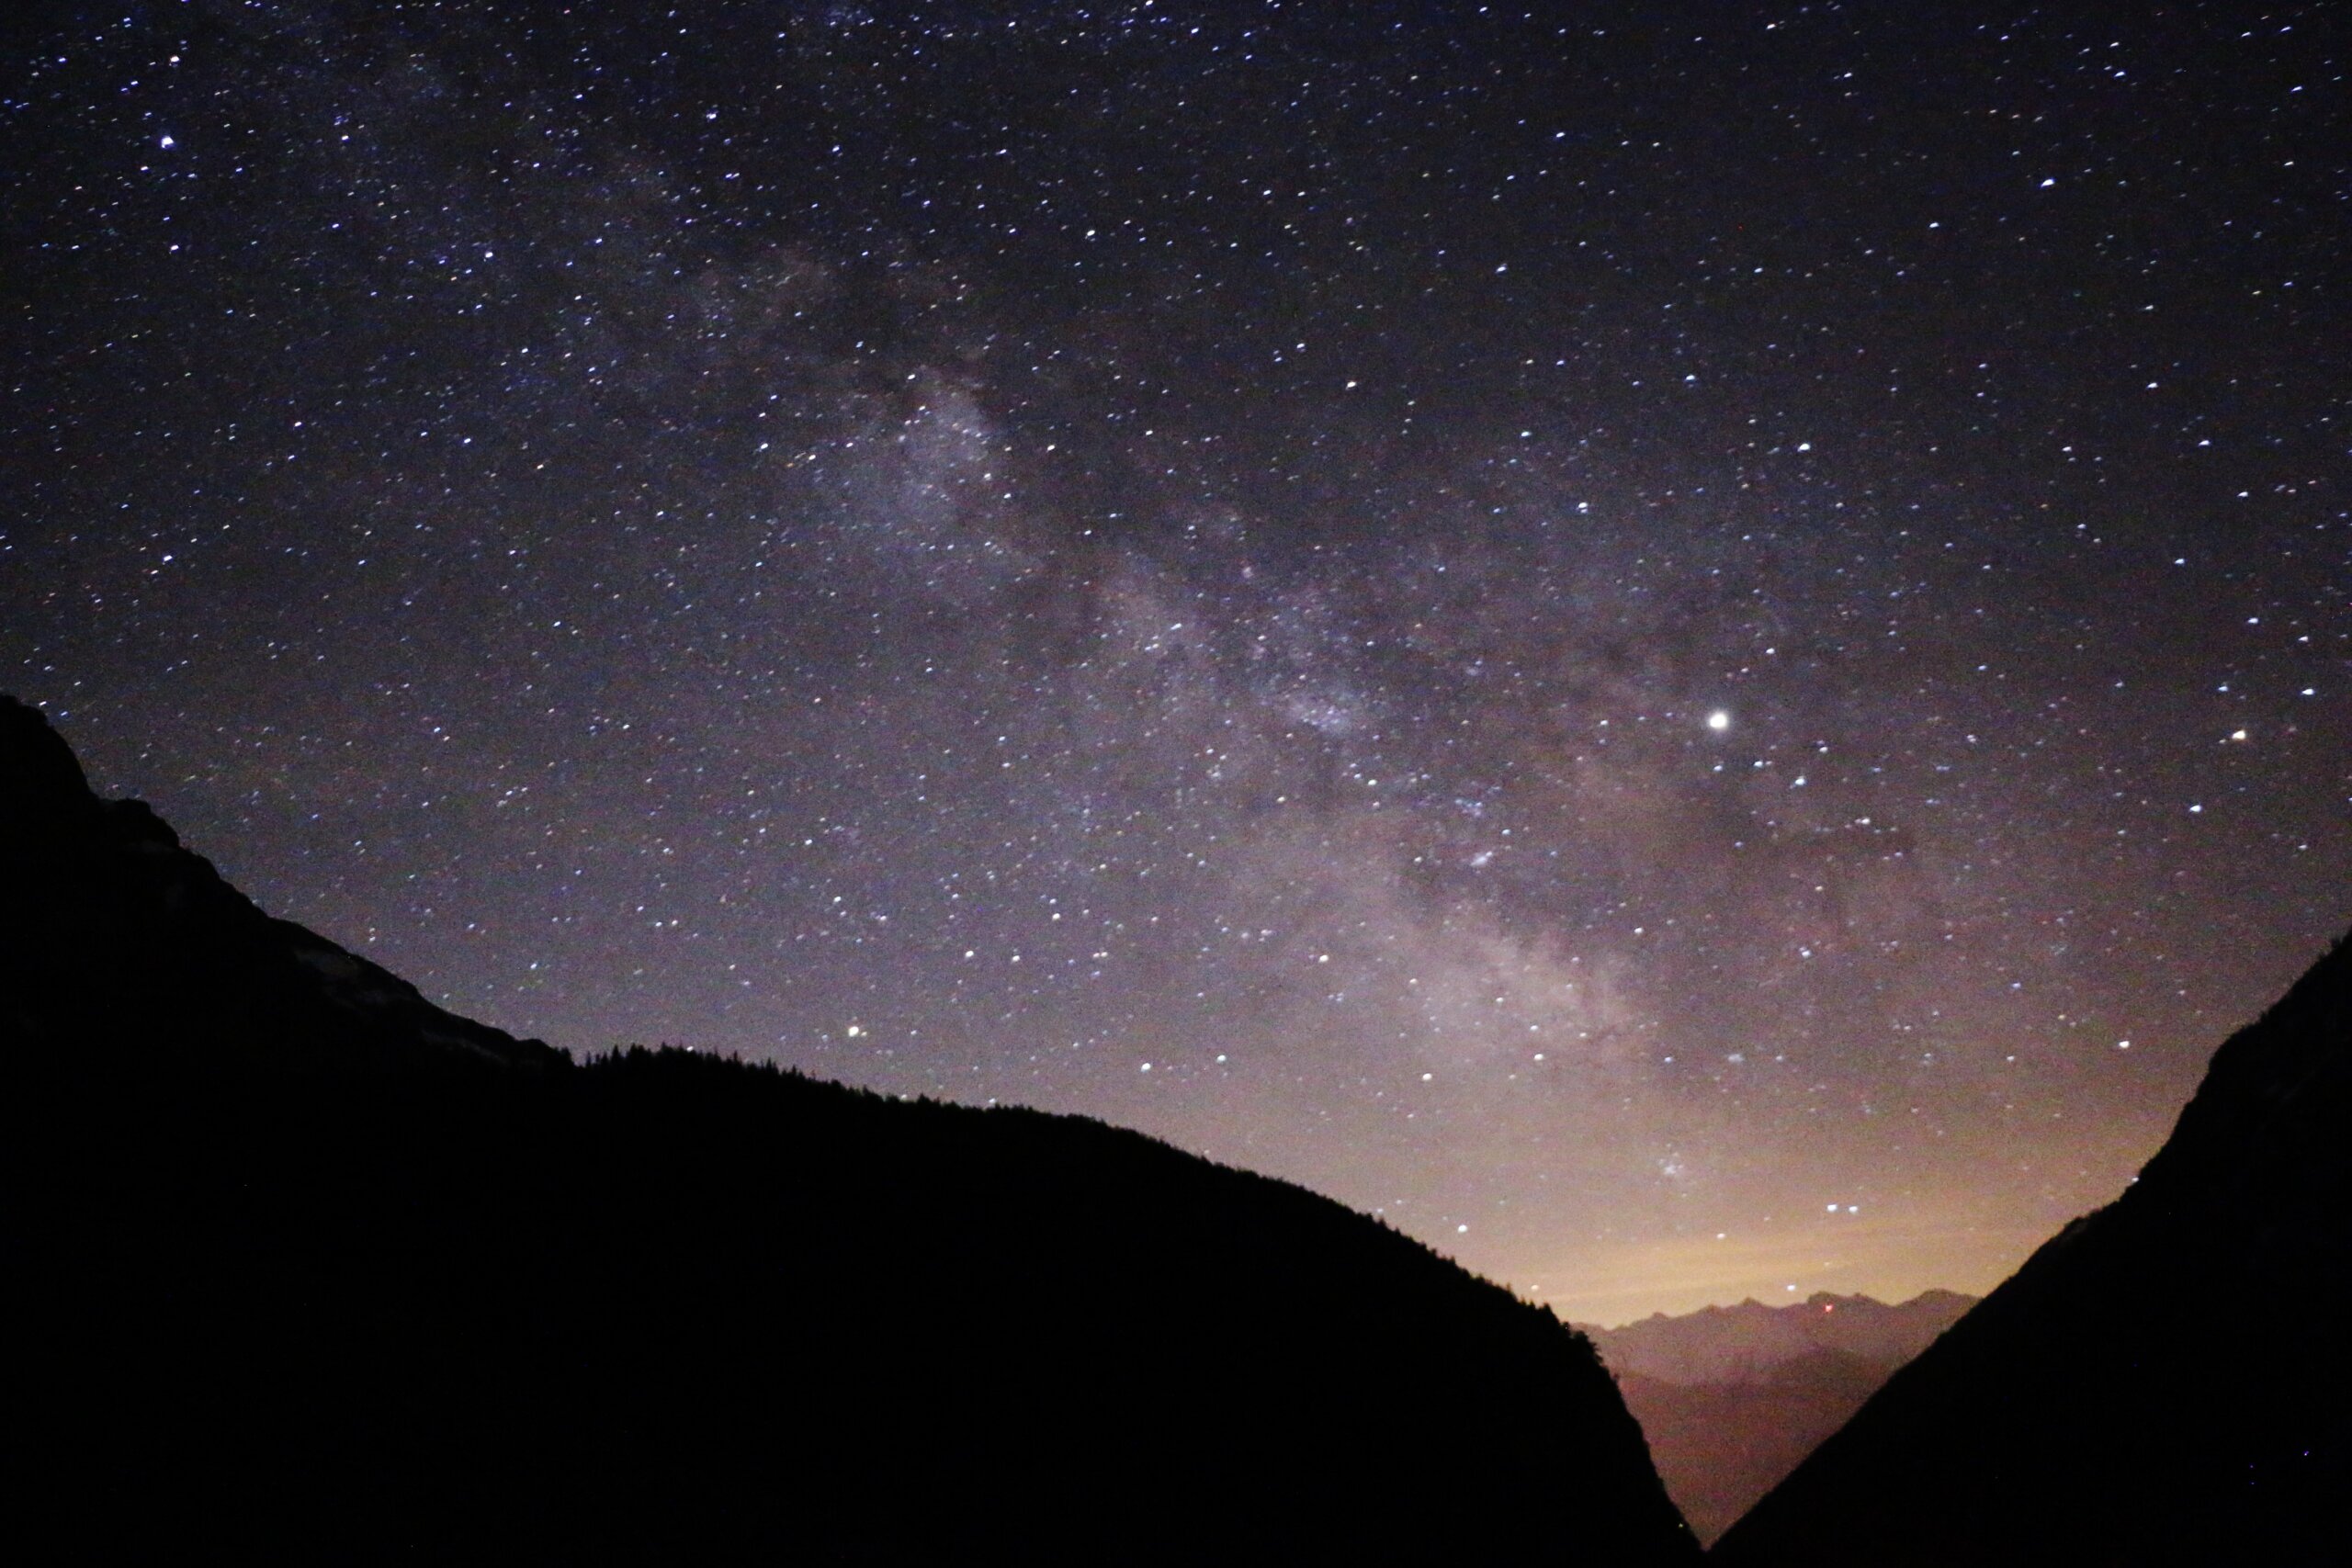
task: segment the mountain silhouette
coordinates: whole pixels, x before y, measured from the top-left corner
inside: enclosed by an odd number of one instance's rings
[[[1817,1292],[1803,1303],[1772,1308],[1750,1300],[1673,1317],[1662,1314],[1612,1329],[1579,1325],[1600,1352],[1644,1432],[1663,1482],[1702,1544],[1713,1541],[1861,1405],[1893,1374],[1973,1304],[1976,1298],[1935,1289],[1894,1306],[1867,1296]]]
[[[1909,1365],[1724,1537],[1710,1555],[1732,1565],[2038,1562],[2140,1564],[2313,1564],[2352,1562],[2352,1357],[2343,1318],[2352,1282],[2352,943],[2347,937],[2256,1021],[2223,1043],[2168,1140],[2118,1201],[2068,1225]]]
[[[1312,1194],[1080,1118],[902,1101],[686,1052],[628,1050],[589,1063],[450,1015],[378,966],[251,905],[141,804],[94,797],[66,745],[30,707],[0,702],[0,1126],[6,1156],[6,1255],[15,1321],[6,1386],[12,1540],[51,1541],[51,1560],[951,1562],[1694,1562],[1698,1554],[1590,1345],[1555,1320],[1380,1224]]]
[[[1731,1307],[1711,1306],[1672,1318],[1661,1313],[1612,1329],[1577,1324],[1612,1371],[1680,1384],[1759,1382],[1782,1364],[1823,1350],[1896,1366],[1917,1354],[1975,1303],[1977,1298],[1948,1291],[1932,1289],[1893,1306],[1868,1296],[1816,1292],[1801,1303],[1771,1307],[1749,1299]]]

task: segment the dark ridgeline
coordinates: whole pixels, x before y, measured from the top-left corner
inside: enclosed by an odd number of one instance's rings
[[[1724,1537],[1711,1554],[1729,1565],[2051,1562],[2116,1564],[2340,1564],[2352,1561],[2352,1347],[2344,1312],[2352,1296],[2352,938],[2345,939],[2258,1021],[2223,1043],[2167,1142],[2118,1201],[2070,1224],[1906,1368]]]
[[[87,1560],[449,1560],[1690,1562],[1698,1554],[1590,1347],[1552,1318],[1372,1220],[1299,1190],[1081,1119],[908,1103],[678,1052],[629,1052],[589,1065],[447,1014],[384,971],[250,905],[140,804],[96,800],[67,748],[31,709],[0,698],[0,1105],[5,1105],[6,1271],[16,1312],[6,1392],[12,1540],[46,1539]]]

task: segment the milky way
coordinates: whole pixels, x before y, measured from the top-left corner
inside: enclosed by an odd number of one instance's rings
[[[2162,1138],[2219,1038],[2260,1009],[2352,915],[2346,20],[2329,6],[2177,6],[2119,28],[2092,7],[1238,5],[239,5],[43,6],[6,24],[0,681],[50,711],[107,788],[144,795],[266,905],[366,952],[463,1012],[579,1050],[668,1040],[898,1091],[1087,1112],[1318,1188],[1586,1319],[1796,1292],[1987,1287],[2063,1220],[2112,1196]]]

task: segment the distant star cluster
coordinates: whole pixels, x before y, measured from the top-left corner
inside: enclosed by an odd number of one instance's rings
[[[265,906],[369,954],[459,1011],[580,1051],[669,1041],[904,1093],[1085,1112],[1331,1194],[1586,1322],[1760,1296],[1986,1289],[2064,1220],[2112,1197],[2163,1138],[2207,1059],[2352,919],[2352,13],[2327,4],[2040,5],[1497,6],[1225,0],[868,5],[136,0],[35,6],[0,24],[1,684],[46,708],[108,789],[144,796]]]

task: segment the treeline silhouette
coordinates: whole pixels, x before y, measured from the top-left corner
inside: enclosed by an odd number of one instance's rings
[[[13,1536],[58,1543],[57,1559],[191,1561],[1511,1562],[1649,1563],[1696,1558],[1614,1388],[1581,1337],[1386,1227],[1309,1193],[1082,1119],[902,1101],[681,1051],[628,1049],[586,1064],[443,1012],[386,972],[250,905],[138,804],[96,800],[62,740],[28,708],[0,698],[0,1111],[6,1119],[7,1274],[17,1306],[7,1390]]]

